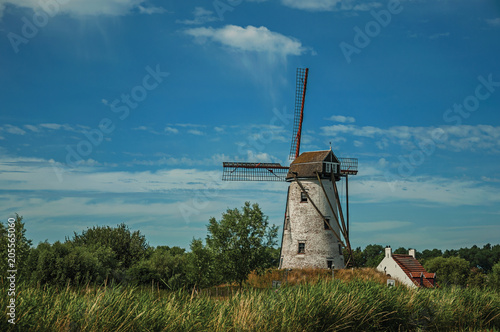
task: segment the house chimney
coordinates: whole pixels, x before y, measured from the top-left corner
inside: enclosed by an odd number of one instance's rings
[[[413,258],[417,258],[416,257],[415,249],[409,249],[409,255],[413,257]]]
[[[392,256],[392,250],[390,246],[387,246],[385,249],[385,257],[387,258],[391,258]]]

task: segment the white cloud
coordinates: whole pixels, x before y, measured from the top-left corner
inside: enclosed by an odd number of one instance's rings
[[[349,192],[356,193],[355,201],[359,203],[410,202],[414,204],[421,203],[426,203],[436,205],[461,206],[483,206],[494,205],[500,203],[500,195],[498,195],[498,188],[493,183],[476,180],[468,180],[448,178],[437,176],[423,176],[403,177],[389,171],[385,173],[381,170],[387,170],[387,168],[379,167],[371,167],[360,164],[360,167],[363,171],[359,173],[355,181],[349,182],[350,186]]]
[[[140,14],[147,14],[149,15],[154,14],[161,14],[167,12],[164,8],[160,7],[148,7],[138,6]]]
[[[25,128],[28,129],[33,132],[40,132],[40,129],[37,127],[36,126],[27,124],[28,125],[24,125]]]
[[[162,8],[156,7],[148,7],[144,5],[147,1],[143,0],[74,0],[64,1],[65,3],[45,9],[41,4],[45,3],[45,1],[33,0],[0,0],[0,19],[3,15],[4,9],[8,5],[31,9],[35,11],[44,11],[52,16],[55,14],[69,14],[75,16],[98,15],[104,15],[117,16],[126,15],[136,11],[142,14],[162,13],[166,11]]]
[[[284,56],[291,55],[300,55],[306,52],[307,48],[303,47],[300,41],[292,37],[288,37],[276,32],[271,31],[267,28],[263,26],[259,27],[249,26],[245,28],[233,25],[228,25],[217,29],[204,27],[189,29],[185,31],[188,35],[194,36],[199,41],[203,43],[208,40],[219,43],[234,50],[246,52],[247,51],[280,54]]]
[[[177,20],[176,23],[179,23],[189,25],[199,25],[219,20],[219,19],[215,17],[213,11],[208,10],[203,8],[204,7],[195,7],[194,12],[193,10],[194,19],[190,20]]]
[[[303,10],[312,11],[351,11],[349,10],[358,11],[367,11],[381,6],[381,4],[377,2],[368,2],[348,0],[310,0],[306,1],[302,0],[281,0],[282,4],[289,7]]]
[[[61,129],[69,131],[76,131],[72,127],[66,124],[47,123],[43,123],[38,126],[40,127],[53,130],[59,130]]]
[[[22,135],[26,134],[26,131],[16,126],[10,125],[11,124],[7,124],[1,127],[0,126],[0,131],[2,131],[6,132],[10,134],[18,135]]]
[[[193,129],[186,131],[190,134],[200,136],[204,135],[204,133],[202,131],[194,129]]]
[[[168,133],[176,134],[180,131],[177,129],[172,127],[166,126],[168,127],[165,127],[164,131]]]
[[[450,33],[448,32],[444,32],[446,33],[437,33],[430,36],[429,35],[429,39],[433,39],[431,40],[447,37],[449,37]]]
[[[355,118],[354,117],[338,115],[334,115],[328,118],[328,120],[329,120],[342,123],[353,123],[355,122]]]
[[[444,149],[449,149],[456,152],[463,151],[469,151],[488,150],[494,152],[500,152],[500,126],[482,125],[477,125],[473,126],[469,125],[452,126],[430,127],[420,127],[396,126],[385,129],[371,126],[361,126],[341,124],[322,127],[322,135],[332,137],[344,137],[350,135],[358,138],[358,144],[363,143],[362,138],[376,139],[376,145],[381,149],[387,148],[390,144],[394,144],[409,148],[413,148],[420,143],[428,143],[437,148]]]
[[[194,128],[203,128],[207,126],[205,125],[200,124],[184,123],[178,123],[173,126],[175,126],[187,128],[187,127]]]
[[[354,5],[354,6],[352,9],[355,11],[368,11],[374,8],[377,8],[382,6],[382,4],[380,3],[375,2],[371,2],[369,3],[362,3]]]
[[[487,19],[484,21],[488,22],[486,23],[492,27],[500,27],[500,17],[496,17],[498,18],[491,19]]]
[[[355,139],[353,143],[355,147],[361,147],[363,146],[363,142],[356,140]]]

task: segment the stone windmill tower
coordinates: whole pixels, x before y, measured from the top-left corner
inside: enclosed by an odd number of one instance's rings
[[[337,158],[332,150],[306,152],[299,154],[308,73],[307,69],[297,69],[294,127],[290,155],[293,160],[289,167],[274,163],[257,163],[223,162],[223,180],[230,181],[287,181],[289,184],[283,228],[280,263],[279,268],[343,268],[351,262],[351,248],[349,238],[348,176],[357,174],[357,159],[351,158]],[[336,183],[343,177],[346,179],[346,204],[347,218],[344,217]],[[349,257],[345,260],[342,248],[348,249]]]

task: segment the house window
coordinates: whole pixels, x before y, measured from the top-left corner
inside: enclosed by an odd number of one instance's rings
[[[328,269],[332,269],[333,267],[333,260],[327,260],[327,267]]]
[[[298,254],[305,254],[305,242],[299,242],[298,245]]]
[[[305,192],[301,192],[301,202],[307,202],[307,194]]]
[[[330,224],[330,220],[329,218],[325,218],[324,223],[324,228],[325,230],[329,230],[331,228],[327,225]]]

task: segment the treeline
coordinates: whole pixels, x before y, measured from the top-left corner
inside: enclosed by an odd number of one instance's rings
[[[279,253],[279,249],[275,248],[278,228],[268,224],[268,217],[264,215],[257,204],[246,203],[242,209],[227,210],[220,221],[211,218],[207,227],[208,235],[204,245],[202,239],[193,239],[188,253],[185,248],[164,246],[150,247],[140,231],[131,231],[124,223],[116,227],[98,226],[88,229],[62,242],[58,241],[52,244],[44,242],[32,248],[32,241],[26,238],[26,228],[21,216],[16,215],[15,247],[16,253],[16,264],[18,280],[33,284],[72,285],[93,284],[152,285],[159,288],[173,290],[185,288],[204,288],[223,283],[235,282],[242,285],[251,271],[268,269],[277,265]],[[0,223],[0,252],[6,253],[9,241],[5,226]],[[2,271],[8,270],[6,257],[0,262]]]
[[[159,288],[173,290],[185,288],[204,288],[219,284],[236,282],[241,286],[251,271],[259,271],[278,266],[280,249],[275,248],[278,228],[270,225],[257,204],[246,203],[241,209],[228,209],[219,222],[213,217],[209,221],[205,243],[200,239],[192,239],[189,252],[185,248],[164,246],[151,247],[139,231],[131,231],[124,223],[115,227],[95,226],[61,242],[50,243],[44,242],[32,247],[32,241],[26,238],[26,228],[21,216],[16,216],[15,248],[18,279],[31,284],[73,285],[92,284],[153,285]],[[476,247],[442,251],[437,249],[416,252],[416,257],[429,272],[436,272],[439,285],[449,285],[500,288],[500,246],[487,244],[481,248]],[[353,250],[354,261],[358,267],[376,267],[384,257],[384,246],[374,244],[366,246],[363,250],[359,247]],[[6,253],[10,242],[4,225],[0,223],[0,252]],[[4,271],[8,270],[6,254],[0,261],[0,268]],[[407,254],[408,250],[403,247],[393,250],[393,254]]]
[[[438,284],[442,286],[453,285],[468,287],[466,286],[482,288],[489,287],[496,289],[500,289],[500,245],[496,245],[486,244],[481,248],[475,245],[470,248],[466,248],[447,250],[443,251],[438,249],[416,251],[416,257],[428,272],[436,273]],[[362,267],[375,267],[384,259],[385,247],[378,245],[368,245],[362,251],[360,247],[353,250],[353,255],[356,265]],[[393,254],[408,254],[408,249],[403,247],[393,250]]]

